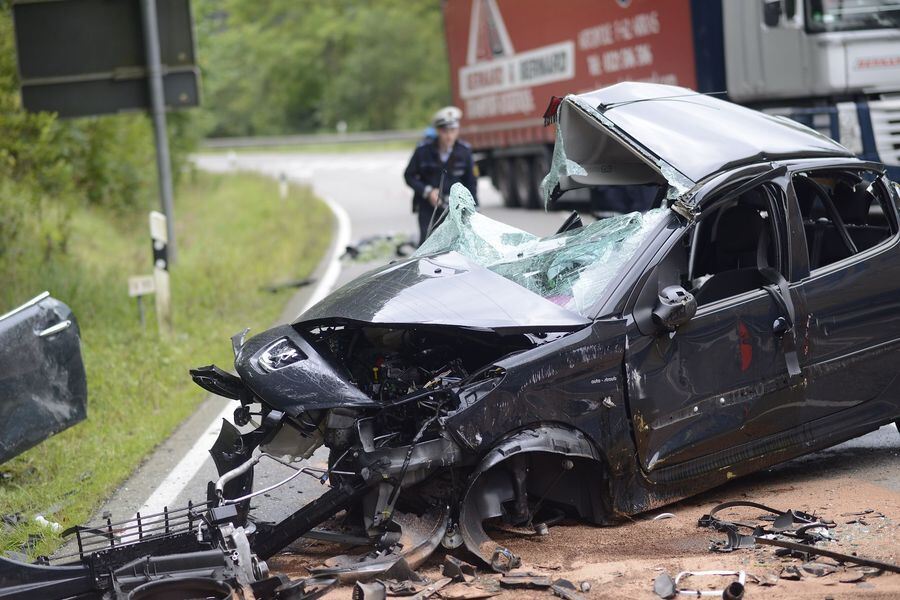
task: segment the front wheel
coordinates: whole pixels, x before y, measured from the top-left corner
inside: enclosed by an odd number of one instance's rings
[[[520,204],[517,187],[514,181],[514,171],[511,159],[505,158],[496,159],[497,179],[498,189],[502,197],[504,206],[510,208],[518,207]]]

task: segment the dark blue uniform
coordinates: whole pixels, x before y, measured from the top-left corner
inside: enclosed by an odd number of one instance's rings
[[[424,240],[434,209],[425,196],[426,188],[438,188],[441,182],[442,173],[446,172],[443,179],[442,197],[447,201],[450,187],[455,183],[460,182],[472,193],[477,205],[477,188],[471,146],[460,140],[456,141],[446,162],[441,163],[437,140],[429,142],[425,140],[417,146],[404,173],[405,182],[414,190],[412,208],[414,213],[418,211],[420,231],[420,243]]]

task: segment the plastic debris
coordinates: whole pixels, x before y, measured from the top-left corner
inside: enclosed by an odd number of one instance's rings
[[[553,581],[550,588],[554,595],[558,596],[566,600],[583,600],[586,598],[581,594],[580,594],[575,586],[571,581],[564,579],[558,579]]]
[[[665,572],[661,572],[656,578],[654,582],[654,591],[659,598],[668,599],[673,598],[676,594],[676,587],[675,582],[669,574]]]
[[[547,588],[551,586],[552,582],[549,576],[541,574],[529,572],[509,572],[500,579],[500,584],[505,587],[524,588]]]
[[[38,523],[38,524],[50,529],[54,533],[61,531],[62,527],[59,523],[55,522],[48,521],[43,515],[36,515],[34,518],[34,522]]]

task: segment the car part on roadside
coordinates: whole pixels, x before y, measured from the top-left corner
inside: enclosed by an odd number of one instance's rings
[[[551,584],[550,588],[553,594],[565,600],[585,600],[585,596],[580,593],[576,587],[571,581],[564,579],[556,579]]]
[[[758,503],[747,501],[728,501],[715,506],[710,512],[699,519],[698,525],[726,533],[728,539],[723,542],[715,542],[711,548],[712,551],[728,552],[739,549],[754,548],[757,544],[773,546],[788,550],[794,553],[802,553],[803,557],[821,556],[835,559],[841,562],[855,564],[900,573],[900,565],[863,557],[836,552],[814,546],[818,541],[827,541],[834,539],[827,532],[836,525],[833,521],[821,519],[811,514],[793,510],[781,511]],[[773,514],[764,518],[772,523],[769,527],[753,523],[723,520],[715,515],[726,508],[745,507],[760,509]],[[751,534],[740,534],[739,529],[751,530]],[[801,524],[796,529],[792,528],[795,524]],[[803,544],[791,539],[800,540]]]
[[[797,543],[784,540],[774,539],[762,536],[757,536],[755,541],[759,544],[779,547],[805,553],[811,556],[819,556],[831,558],[841,562],[876,568],[885,571],[900,573],[900,565],[859,556],[836,552],[810,545]]]
[[[0,437],[0,464],[85,419],[87,415],[87,385],[80,345],[80,332],[75,316],[67,305],[53,298],[46,291],[0,316]]]
[[[723,598],[726,600],[739,600],[743,597],[746,580],[746,575],[744,571],[712,570],[705,571],[687,571],[681,572],[675,577],[674,582],[676,594],[699,597],[704,596],[711,596]],[[737,581],[731,583],[723,589],[717,590],[683,589],[679,587],[679,583],[684,579],[690,577],[707,577],[705,576],[722,577],[737,577]]]
[[[664,571],[659,573],[655,579],[653,588],[656,595],[666,600],[676,597],[676,589],[675,580],[666,572]]]
[[[260,287],[260,290],[268,292],[273,294],[283,290],[304,287],[310,285],[317,280],[314,278],[303,278],[299,279],[278,282],[266,285]]]
[[[366,583],[360,581],[356,581],[351,596],[352,600],[385,600],[387,596],[386,587],[383,582],[377,581]]]
[[[232,504],[216,507],[205,504],[190,504],[186,507],[118,522],[107,521],[104,525],[69,528],[63,536],[75,535],[78,552],[54,556],[52,565],[46,556],[33,565],[0,557],[0,598],[45,600],[92,596],[121,600],[147,599],[163,597],[256,598],[260,600],[313,600],[338,583],[336,578],[316,577],[292,581],[282,575],[271,575],[266,564],[252,549],[246,529],[231,525],[238,513]]]
[[[473,565],[450,555],[445,555],[444,562],[442,568],[442,576],[449,577],[455,582],[471,582],[477,575],[477,570]]]
[[[376,234],[361,239],[347,246],[340,258],[353,261],[366,262],[387,259],[400,258],[408,256],[415,250],[415,245],[406,234]]]
[[[781,511],[752,501],[728,501],[715,506],[710,512],[699,519],[698,525],[726,533],[727,539],[723,542],[715,542],[710,549],[719,552],[728,552],[739,549],[754,547],[757,537],[764,535],[775,534],[813,543],[826,539],[832,539],[829,530],[835,527],[835,522],[828,520],[823,520],[813,515],[793,510]],[[771,522],[770,526],[761,525],[757,523],[731,522],[719,519],[716,514],[723,510],[737,507],[747,507],[768,511],[771,515],[759,519]],[[739,533],[741,528],[752,531],[750,535]]]

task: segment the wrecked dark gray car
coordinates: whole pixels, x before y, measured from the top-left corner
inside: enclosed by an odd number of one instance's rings
[[[548,203],[574,188],[601,185],[656,185],[657,208],[584,224],[569,218],[558,234],[542,239],[479,215],[463,187],[454,187],[446,219],[412,257],[370,272],[335,292],[292,323],[234,343],[236,376],[210,365],[191,372],[202,387],[240,402],[234,421],[243,426],[258,412],[260,427],[245,434],[227,423],[212,452],[221,476],[210,488],[208,525],[244,531],[256,560],[265,560],[302,535],[371,546],[371,554],[334,558],[316,575],[342,580],[372,577],[393,569],[401,558],[414,568],[439,546],[462,547],[499,572],[515,567],[520,559],[489,537],[490,524],[528,531],[567,516],[605,525],[718,485],[727,480],[874,430],[900,417],[897,341],[900,333],[900,259],[896,192],[880,164],[859,160],[842,146],[808,128],[680,88],[629,82],[587,94],[554,100],[545,117],[558,123],[553,167],[542,186]],[[248,525],[253,466],[265,456],[327,481],[329,490],[280,523]],[[328,468],[320,471],[301,463],[323,444],[329,449]],[[341,513],[340,528],[321,526]]]
[[[293,323],[256,336],[236,348],[237,378],[226,378],[244,404],[261,400],[271,422],[244,439],[294,438],[294,456],[308,455],[319,443],[328,446],[332,495],[342,495],[362,535],[387,548],[398,534],[397,513],[433,510],[440,514],[432,543],[463,544],[486,563],[501,568],[516,560],[486,535],[482,524],[491,518],[528,526],[562,512],[596,523],[607,523],[704,490],[735,477],[870,431],[899,417],[898,399],[900,266],[896,194],[881,165],[860,161],[839,144],[803,126],[679,88],[645,84],[622,84],[553,103],[547,117],[559,123],[554,165],[543,186],[548,201],[573,188],[596,185],[658,185],[660,208],[602,220],[541,239],[478,214],[464,187],[454,188],[447,219],[410,259],[380,268],[341,288]],[[249,492],[246,479],[225,497]]]

